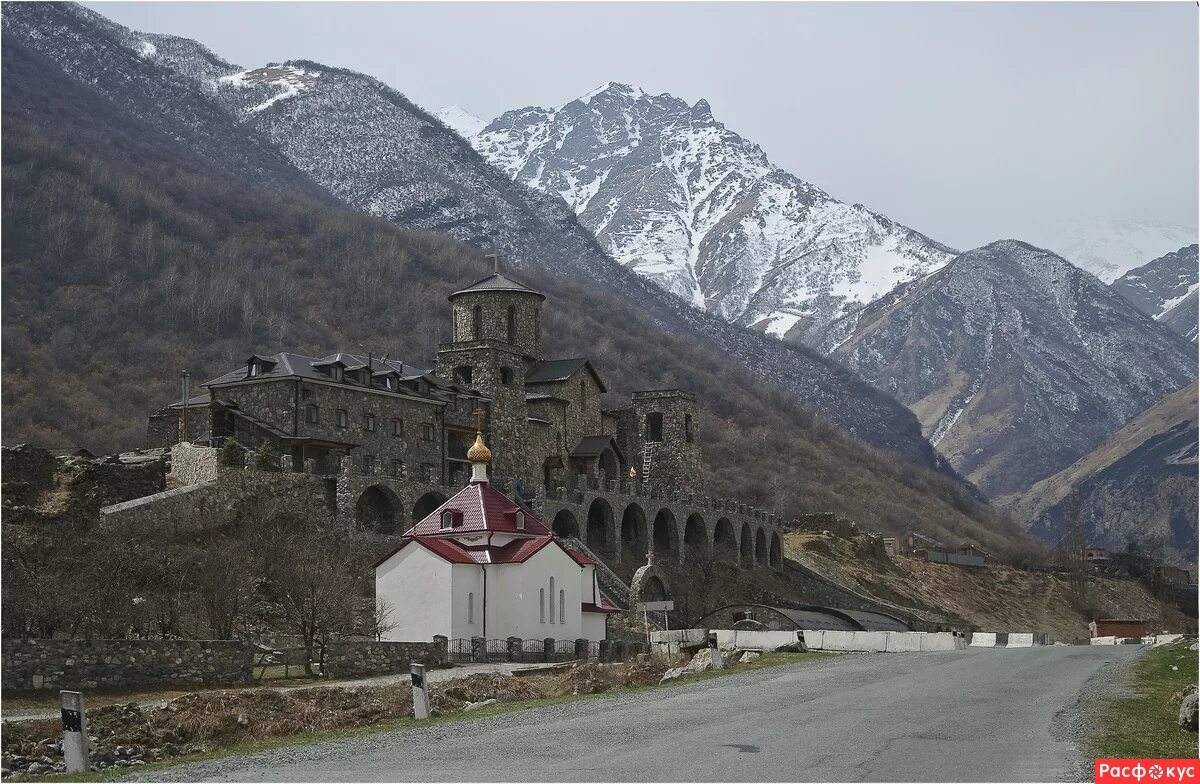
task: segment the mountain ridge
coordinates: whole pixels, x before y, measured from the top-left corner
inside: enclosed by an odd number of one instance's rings
[[[859,204],[847,204],[771,163],[761,148],[716,120],[706,99],[690,104],[667,93],[652,95],[639,87],[610,82],[557,108],[527,107],[505,112],[469,139],[486,158],[521,183],[562,197],[615,259],[696,306],[730,321],[800,341],[845,311],[863,305],[904,280],[932,271],[951,258],[952,249]]]
[[[1181,338],[1142,314],[1111,289],[1057,255],[1017,240],[1002,240],[962,254],[933,274],[903,285],[868,306],[826,327],[818,345],[912,408],[930,439],[957,469],[999,502],[1065,467],[1110,436],[1132,416],[1197,377],[1193,351]]]

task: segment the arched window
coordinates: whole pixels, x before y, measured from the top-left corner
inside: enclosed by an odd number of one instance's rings
[[[477,305],[473,308],[472,331],[473,339],[478,340],[482,338],[482,307]]]
[[[474,623],[474,595],[471,591],[468,595],[467,620],[469,625]]]
[[[449,529],[453,527],[453,512],[450,510],[444,510],[441,514],[441,529]]]
[[[554,625],[555,621],[555,609],[553,599],[555,592],[555,577],[550,577],[550,586],[549,590],[551,599],[549,622]]]
[[[543,625],[546,621],[545,588],[541,588],[539,591],[540,615],[540,621]]]
[[[510,305],[507,310],[507,342],[511,344],[516,344],[516,318],[515,307]]]
[[[565,624],[566,620],[565,601],[565,590],[560,588],[559,595],[559,611],[560,623]]]

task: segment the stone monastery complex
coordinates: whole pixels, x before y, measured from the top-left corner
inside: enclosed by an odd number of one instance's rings
[[[172,470],[179,481],[213,492],[221,471],[201,467],[206,449],[232,438],[252,452],[264,447],[278,462],[277,481],[325,501],[339,517],[381,534],[405,535],[377,573],[380,593],[425,596],[432,584],[457,612],[408,620],[396,630],[408,639],[425,639],[431,632],[452,637],[467,631],[451,624],[488,623],[487,636],[555,618],[563,633],[595,635],[614,606],[673,595],[669,583],[684,565],[713,559],[729,566],[777,572],[785,568],[776,517],[741,503],[703,496],[700,484],[701,453],[696,398],[678,389],[631,392],[625,408],[605,410],[600,397],[608,388],[598,369],[586,358],[547,358],[543,352],[542,313],[544,295],[498,271],[450,295],[453,341],[439,345],[435,370],[422,369],[392,357],[342,353],[319,357],[288,353],[249,356],[244,365],[204,384],[204,393],[161,409],[150,417],[150,436],[157,446],[173,446]],[[495,582],[486,590],[491,604],[484,610],[484,585],[475,585],[481,563],[504,563],[506,579],[522,585],[522,607],[501,620]],[[139,501],[111,514],[139,515]],[[472,448],[488,450],[488,461],[472,460]],[[398,563],[425,564],[414,572]]]

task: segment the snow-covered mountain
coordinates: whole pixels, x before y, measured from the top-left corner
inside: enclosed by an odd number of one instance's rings
[[[937,270],[954,255],[954,251],[863,206],[846,204],[772,164],[762,150],[715,119],[706,100],[691,105],[668,94],[652,95],[636,87],[611,82],[558,108],[530,107],[506,112],[479,131],[465,134],[478,151],[520,183],[562,197],[614,259],[692,304],[731,321],[802,341],[823,325],[889,291],[893,286]],[[468,131],[471,126],[448,108],[446,122]]]
[[[1111,283],[1128,271],[1181,247],[1197,242],[1197,231],[1182,227],[1123,221],[1090,220],[1060,223],[1041,234],[1028,237],[1031,241],[1058,254],[1107,283]]]
[[[1113,289],[1130,301],[1135,307],[1190,339],[1195,339],[1197,334],[1196,304],[1197,290],[1200,285],[1200,268],[1198,264],[1198,244],[1193,244],[1153,260],[1124,274],[1111,284]]]
[[[194,155],[246,179],[287,193],[302,190],[331,204],[334,200],[405,227],[441,233],[475,246],[501,249],[508,268],[541,270],[562,281],[563,289],[584,285],[607,292],[655,324],[656,332],[636,339],[679,340],[720,357],[716,364],[695,366],[717,374],[724,363],[736,363],[767,389],[780,391],[779,406],[799,405],[876,448],[898,452],[909,461],[953,475],[923,437],[918,422],[906,408],[822,355],[741,328],[697,310],[614,262],[561,199],[520,185],[483,159],[469,144],[395,90],[367,75],[307,61],[276,63],[248,69],[223,61],[197,42],[130,31],[82,7],[68,3],[4,3],[4,38],[122,110],[129,112]]]
[[[870,305],[830,325],[822,335],[822,347],[865,378],[909,405],[921,421],[926,435],[953,465],[995,499],[1018,492],[1067,466],[1111,436],[1132,417],[1197,378],[1195,349],[1179,336],[1142,314],[1112,289],[1055,254],[1007,239],[964,253],[936,273],[900,287]]]
[[[487,121],[474,115],[456,104],[442,108],[433,115],[444,124],[464,138],[469,138],[482,130],[487,125]]]

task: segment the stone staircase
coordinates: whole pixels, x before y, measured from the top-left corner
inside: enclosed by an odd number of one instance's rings
[[[568,546],[585,554],[595,562],[595,572],[598,585],[602,596],[615,606],[622,608],[630,608],[631,594],[629,585],[618,576],[604,561],[601,557],[589,548],[579,539],[575,537],[569,537],[564,540]]]

